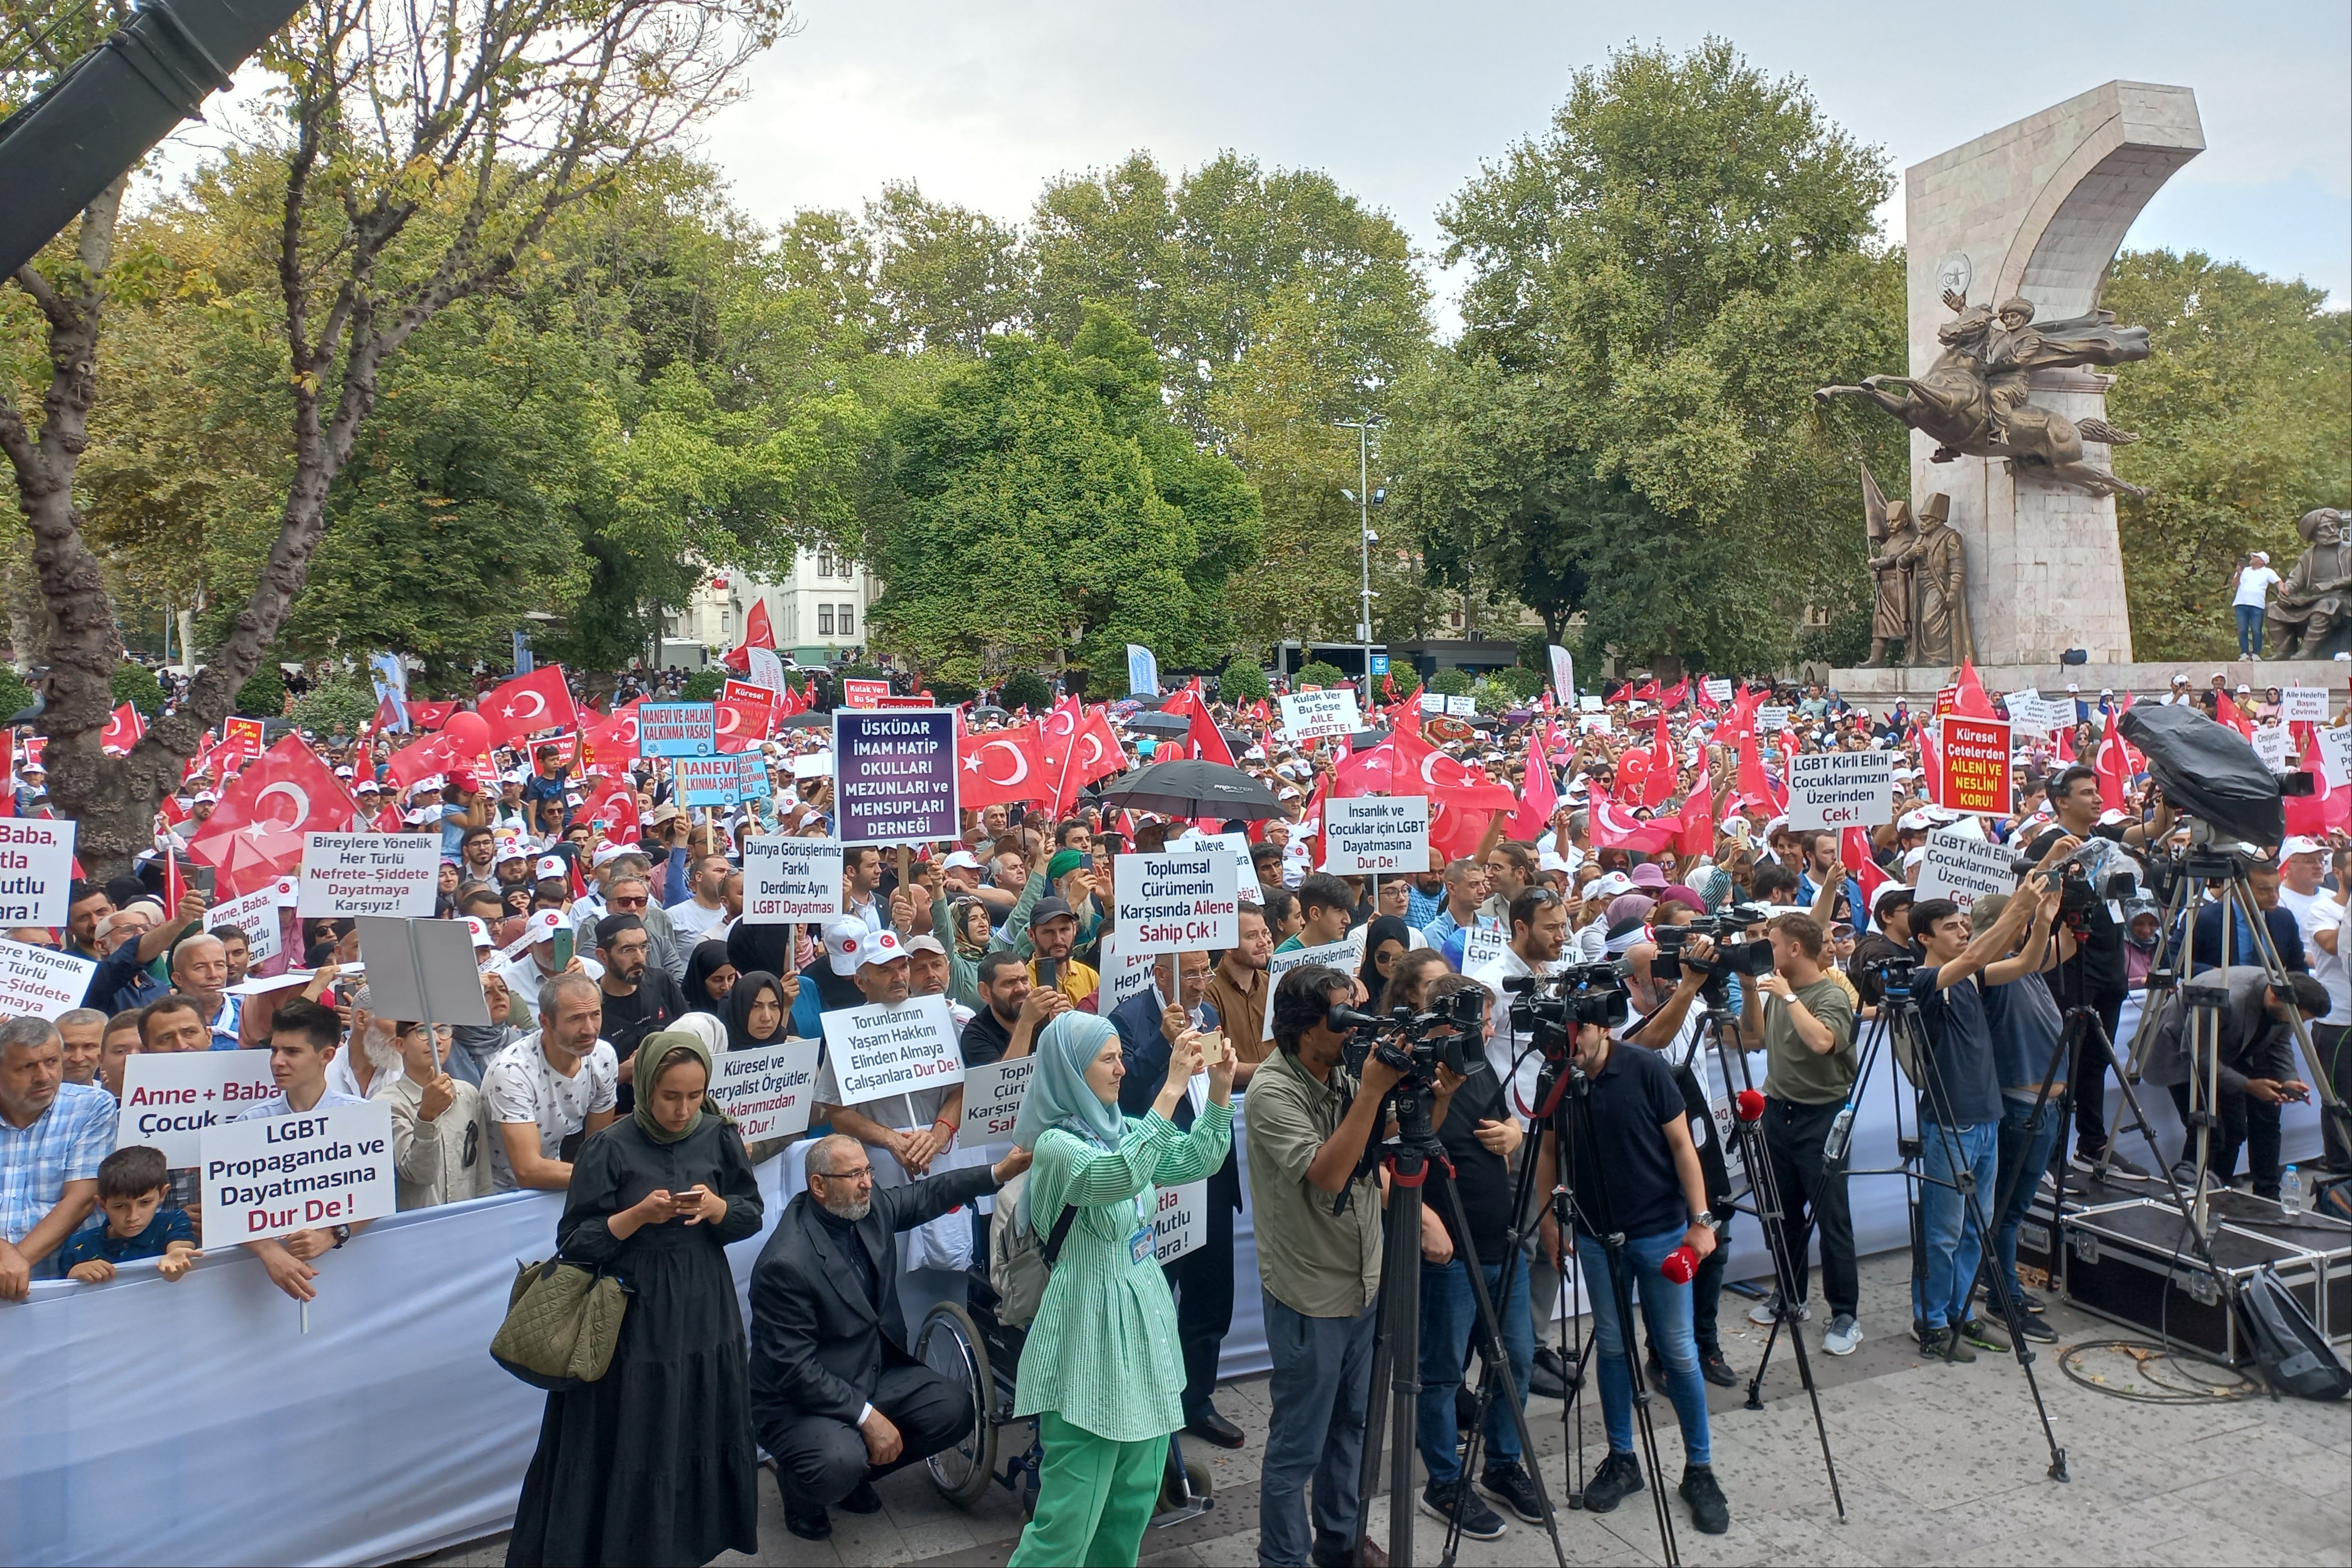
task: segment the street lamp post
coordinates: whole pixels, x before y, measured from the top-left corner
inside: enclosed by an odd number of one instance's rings
[[[1360,484],[1356,496],[1360,507],[1360,569],[1359,639],[1361,646],[1363,694],[1367,709],[1372,703],[1371,665],[1371,631],[1369,551],[1373,536],[1370,526],[1369,510],[1371,497],[1369,484],[1369,431],[1378,423],[1368,413],[1360,422],[1334,422],[1338,427],[1357,429],[1360,438]]]

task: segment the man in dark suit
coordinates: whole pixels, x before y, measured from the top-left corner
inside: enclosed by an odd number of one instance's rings
[[[1168,1264],[1164,1271],[1176,1294],[1180,1345],[1187,1371],[1182,1406],[1188,1430],[1220,1447],[1240,1448],[1243,1432],[1218,1412],[1213,1403],[1223,1338],[1230,1329],[1234,1294],[1234,1216],[1243,1203],[1236,1157],[1230,1150],[1223,1166],[1208,1178],[1205,1243]],[[1121,1040],[1125,1069],[1119,1092],[1122,1112],[1139,1117],[1149,1113],[1165,1082],[1173,1040],[1187,1029],[1215,1029],[1220,1023],[1216,1009],[1202,1000],[1211,972],[1208,954],[1163,955],[1154,962],[1151,985],[1111,1011],[1109,1017]],[[1191,1128],[1198,1109],[1191,1094],[1179,1101],[1174,1119],[1179,1128]]]
[[[873,1479],[946,1449],[972,1429],[974,1415],[969,1392],[917,1363],[907,1348],[898,1290],[895,1236],[994,1190],[1029,1165],[1029,1152],[1016,1149],[998,1165],[950,1170],[903,1186],[875,1190],[866,1145],[837,1134],[819,1140],[807,1157],[808,1190],[793,1197],[761,1251],[751,1279],[751,1381],[753,1417],[761,1446],[772,1456],[789,1531],[804,1539],[822,1540],[832,1532],[826,1507],[836,1502],[856,1513],[877,1511]]]

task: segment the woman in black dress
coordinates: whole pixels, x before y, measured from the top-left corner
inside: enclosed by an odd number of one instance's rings
[[[709,1048],[694,1034],[667,1030],[646,1036],[635,1057],[634,1082],[644,1087],[633,1113],[586,1140],[573,1170],[558,1243],[566,1260],[611,1269],[632,1289],[614,1356],[604,1377],[575,1391],[550,1394],[537,1448],[524,1480],[507,1561],[511,1568],[541,1564],[703,1564],[725,1550],[757,1551],[757,1461],[749,1404],[746,1338],[724,1246],[761,1230],[762,1202],[742,1141],[706,1092],[712,1065]]]

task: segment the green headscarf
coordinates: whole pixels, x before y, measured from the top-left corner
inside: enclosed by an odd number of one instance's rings
[[[718,1117],[723,1123],[727,1119],[707,1088],[714,1074],[712,1051],[699,1035],[681,1030],[656,1032],[644,1038],[634,1057],[632,1077],[636,1092],[633,1116],[637,1125],[656,1143],[666,1145],[677,1142],[697,1132],[705,1114]],[[684,1128],[672,1132],[653,1114],[651,1097],[661,1062],[674,1051],[681,1050],[689,1051],[706,1069],[706,1091],[701,1105],[692,1113]]]
[[[1118,1038],[1114,1026],[1099,1016],[1066,1010],[1054,1018],[1039,1034],[1034,1052],[1035,1060],[1011,1140],[1017,1145],[1034,1151],[1044,1132],[1058,1127],[1106,1149],[1118,1149],[1125,1134],[1125,1118],[1116,1103],[1105,1103],[1087,1082],[1084,1074],[1107,1043]],[[1024,1186],[1015,1222],[1024,1228],[1032,1225],[1030,1200],[1033,1186]]]

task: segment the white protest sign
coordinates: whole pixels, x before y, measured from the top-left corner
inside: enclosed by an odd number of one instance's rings
[[[1789,765],[1789,825],[1791,831],[1829,830],[1881,825],[1894,821],[1893,754],[1871,749],[1858,752],[1838,751],[1796,756]]]
[[[312,831],[306,833],[297,910],[300,916],[348,916],[362,915],[430,917],[434,911],[440,858],[440,838],[435,834],[337,833]]]
[[[2352,728],[2338,727],[2318,730],[2320,765],[2329,787],[2340,787],[2352,782]]]
[[[2276,774],[2284,774],[2291,770],[2290,755],[2292,745],[2292,734],[2283,724],[2257,727],[2252,737],[2252,746],[2256,755],[2271,771]]]
[[[1414,874],[1426,871],[1429,801],[1422,796],[1369,796],[1331,799],[1325,803],[1323,824],[1326,861],[1323,870],[1337,874]]]
[[[1941,827],[1930,832],[1916,890],[1919,902],[1948,897],[1965,910],[1979,897],[2012,893],[2018,882],[2011,868],[2012,852],[2008,847]]]
[[[1476,715],[1475,697],[1465,695],[1453,695],[1446,698],[1445,712],[1450,716],[1471,718]]]
[[[2279,716],[2284,723],[2307,722],[2324,726],[2329,719],[2329,697],[2327,689],[2290,686],[2282,690]]]
[[[1275,953],[1269,958],[1265,1014],[1262,1019],[1261,1040],[1272,1039],[1271,1012],[1274,994],[1282,977],[1291,969],[1304,965],[1325,964],[1351,976],[1356,972],[1359,959],[1351,945],[1344,941]],[[1229,1039],[1238,1041],[1234,1020],[1221,1020]]]
[[[1419,695],[1419,711],[1425,714],[1441,715],[1446,711],[1446,698],[1444,694],[1425,689]]]
[[[1261,890],[1251,861],[1249,839],[1245,833],[1236,832],[1211,835],[1194,831],[1169,842],[1169,847],[1174,849],[1196,844],[1223,844],[1233,856],[1236,870],[1236,889],[1242,901],[1262,904]]]
[[[835,769],[834,755],[829,748],[794,756],[791,760],[793,778],[797,780],[832,777]]]
[[[1156,1188],[1157,1205],[1152,1222],[1156,1258],[1162,1267],[1207,1242],[1207,1179],[1203,1179],[1178,1186]]]
[[[1733,682],[1728,678],[1712,677],[1705,679],[1702,683],[1703,689],[1710,700],[1719,705],[1729,704],[1733,695]]]
[[[1315,691],[1289,694],[1279,697],[1283,730],[1295,741],[1328,737],[1342,737],[1362,727],[1353,687],[1332,687]]]
[[[1612,723],[1610,717],[1605,714],[1579,714],[1576,720],[1578,730],[1583,734],[1607,734],[1612,729]]]
[[[1756,709],[1756,717],[1759,729],[1766,733],[1774,733],[1789,727],[1793,710],[1789,706],[1776,705],[1764,705]]]
[[[230,925],[246,933],[252,964],[257,965],[278,955],[282,943],[278,884],[272,882],[243,896],[211,907],[204,917],[208,930]]]
[[[746,1140],[758,1141],[796,1136],[806,1130],[810,1121],[820,1048],[816,1040],[790,1039],[777,1045],[751,1051],[719,1052],[714,1059],[715,1075],[709,1087],[710,1094]]]
[[[1140,994],[1150,986],[1155,954],[1128,952],[1120,932],[1115,928],[1104,935],[1101,946],[1099,975],[1106,996],[1099,1008],[1105,1016],[1133,996]]]
[[[951,1019],[942,996],[916,997],[898,1009],[875,1003],[823,1013],[825,1045],[842,1104],[855,1106],[880,1098],[949,1085],[960,1080],[962,1066]]]
[[[43,947],[0,939],[0,1012],[9,1016],[29,1014],[53,1021],[63,1013],[79,1008],[98,963]]]
[[[1577,702],[1578,711],[1581,713],[1601,713],[1604,711],[1602,700],[1598,695],[1580,694]]]
[[[958,1134],[959,1145],[966,1148],[1009,1141],[1035,1062],[1034,1057],[1023,1057],[966,1068],[963,1078],[963,1109]]]
[[[122,1096],[115,1148],[149,1145],[162,1152],[170,1169],[192,1168],[201,1162],[201,1134],[252,1104],[272,1098],[279,1092],[269,1068],[271,1053],[267,1050],[136,1052],[124,1059]]]
[[[844,852],[837,841],[778,834],[751,837],[743,842],[743,903],[741,919],[747,925],[789,924],[838,915],[842,911]]]
[[[1115,867],[1116,926],[1122,937],[1121,951],[1129,956],[1230,948],[1239,943],[1237,873],[1232,858],[1221,849],[1205,846],[1155,854],[1120,854]]]
[[[1475,974],[1488,964],[1499,960],[1508,943],[1504,932],[1482,925],[1464,929],[1461,972],[1465,975]]]
[[[76,831],[73,821],[12,817],[0,819],[0,926],[63,926],[68,923]]]
[[[390,1104],[382,1099],[215,1125],[201,1134],[201,1191],[208,1245],[243,1242],[389,1216],[396,1211]]]

